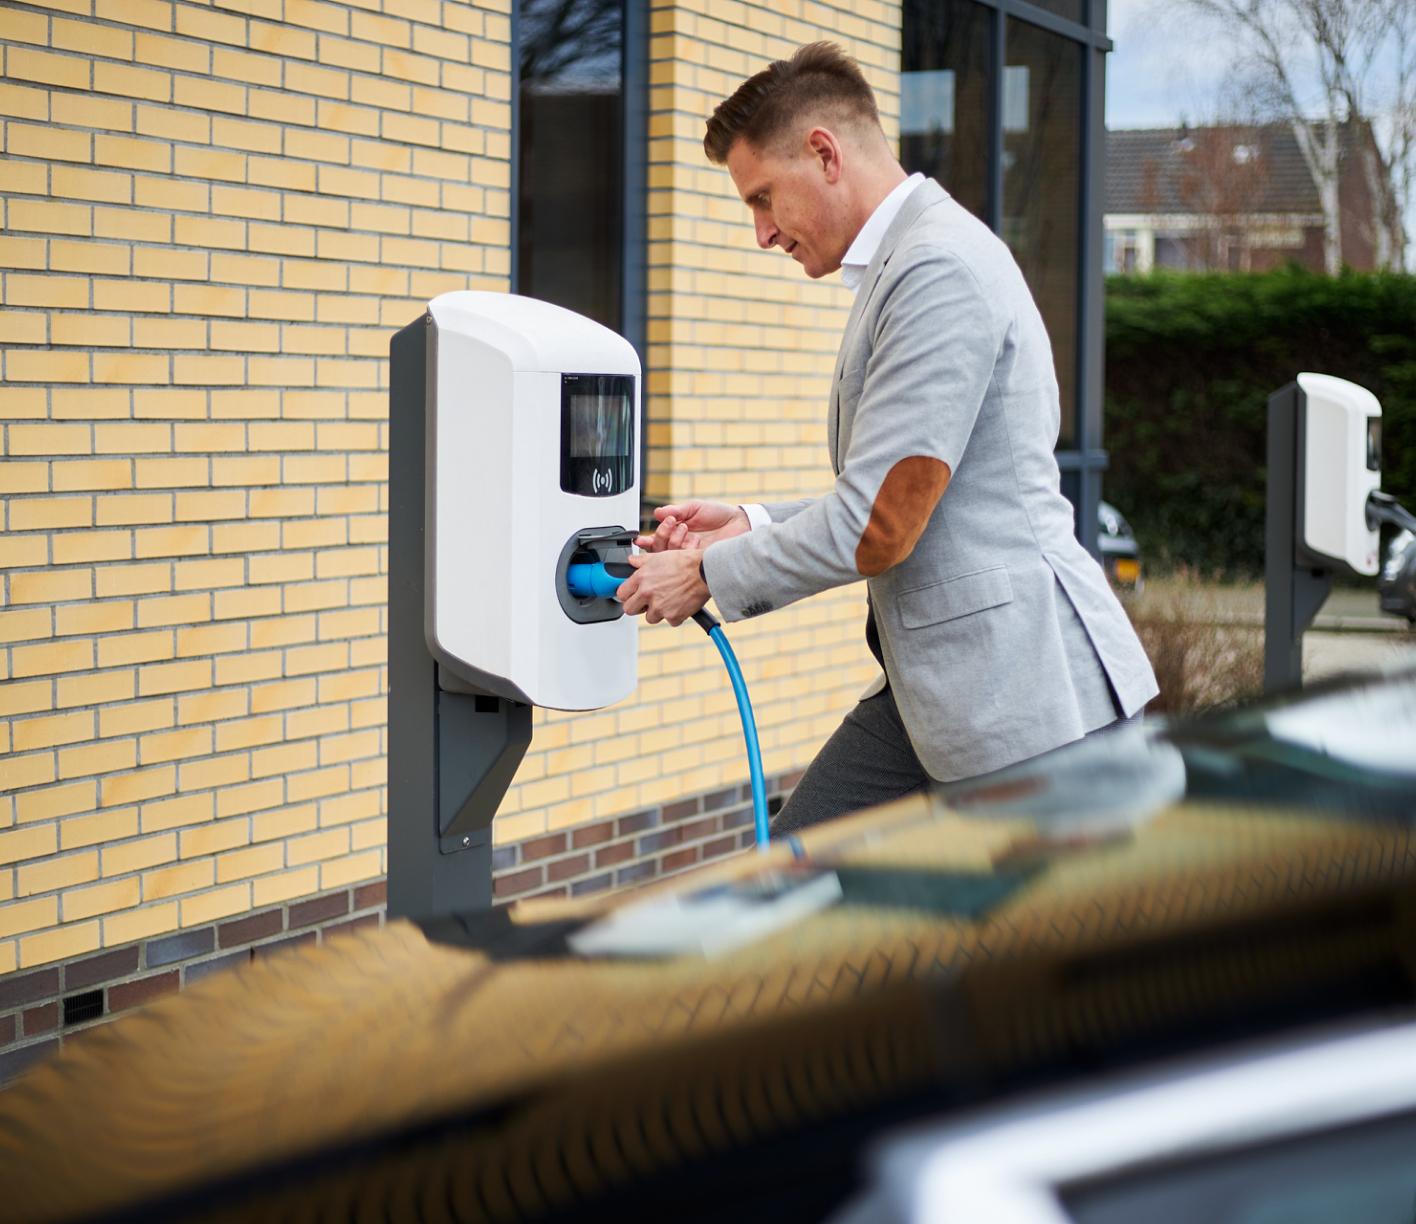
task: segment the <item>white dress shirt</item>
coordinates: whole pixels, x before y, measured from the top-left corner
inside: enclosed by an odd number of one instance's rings
[[[875,209],[860,230],[843,257],[841,267],[841,281],[853,294],[858,290],[870,262],[874,257],[884,236],[907,198],[926,178],[921,172],[909,176],[895,187]],[[771,522],[765,507],[759,504],[742,504],[742,508],[748,517],[750,529],[755,529]]]
[[[842,258],[841,273],[842,282],[853,294],[858,290],[870,262],[874,257],[882,240],[906,199],[926,178],[921,172],[909,176],[895,187],[871,214]]]

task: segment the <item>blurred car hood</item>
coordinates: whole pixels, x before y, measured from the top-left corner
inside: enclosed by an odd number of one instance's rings
[[[1416,1000],[1416,671],[1328,684],[1282,700],[1179,724],[1157,719],[1088,741],[949,800],[922,794],[806,832],[798,841],[622,896],[586,903],[544,903],[353,933],[217,976],[74,1040],[0,1095],[0,1177],[13,1218],[323,1218],[322,1212],[395,1216],[439,1204],[439,1218],[466,1219],[659,1211],[670,1194],[675,1218],[800,1218],[838,1202],[851,1181],[857,1152],[886,1124],[1244,1033],[1269,1032],[1322,1016]],[[695,905],[717,925],[740,920],[741,939],[658,955],[578,955],[586,931],[675,920],[692,935]]]

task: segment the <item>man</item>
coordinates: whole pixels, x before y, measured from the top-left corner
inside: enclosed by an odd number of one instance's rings
[[[835,487],[824,497],[762,507],[693,502],[659,508],[660,524],[620,592],[626,612],[677,625],[713,597],[726,620],[757,616],[831,587],[867,579],[869,608],[866,638],[884,673],[815,758],[776,822],[781,832],[943,782],[976,778],[1067,744],[1137,713],[1158,690],[1146,656],[1096,562],[1077,542],[1054,455],[1061,414],[1049,340],[1019,269],[1003,243],[932,180],[906,175],[886,144],[871,89],[854,62],[831,44],[817,43],[753,76],[713,112],[704,142],[710,160],[725,165],[752,214],[760,247],[781,247],[814,279],[838,270],[856,296],[838,358],[826,423]]]

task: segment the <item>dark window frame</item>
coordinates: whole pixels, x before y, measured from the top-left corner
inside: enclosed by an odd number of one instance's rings
[[[1113,45],[1105,33],[1107,0],[1084,0],[1085,22],[1071,21],[1025,0],[970,0],[991,11],[991,76],[988,115],[988,196],[986,221],[995,232],[1001,231],[1003,216],[1003,91],[1007,22],[1011,18],[1059,35],[1083,48],[1080,184],[1078,254],[1075,445],[1056,452],[1065,490],[1077,508],[1078,536],[1095,554],[1097,510],[1108,456],[1101,442],[1104,357],[1104,278],[1100,262],[1105,240],[1101,213],[1103,194],[1105,60]],[[640,0],[624,0],[622,104],[624,167],[621,333],[632,343],[645,364],[647,334],[648,9]],[[520,162],[520,89],[519,4],[512,4],[512,49],[511,288],[518,291]],[[641,491],[647,487],[648,410],[642,411],[639,456]]]
[[[1073,21],[1024,0],[969,0],[990,12],[990,74],[987,125],[987,205],[983,219],[995,233],[1002,233],[1004,170],[1003,97],[1009,18],[1063,37],[1083,50],[1080,94],[1083,100],[1080,136],[1078,266],[1074,445],[1057,450],[1057,461],[1063,475],[1063,489],[1076,508],[1079,539],[1097,556],[1097,517],[1103,474],[1109,462],[1101,441],[1104,359],[1104,276],[1101,264],[1104,241],[1103,223],[1105,56],[1114,46],[1105,33],[1107,0],[1084,0],[1082,22]],[[955,0],[930,0],[937,4],[950,4]]]
[[[649,12],[644,0],[623,0],[620,119],[623,152],[622,239],[619,331],[633,346],[641,361],[641,413],[637,455],[642,503],[647,496],[648,423],[644,373],[647,349],[647,194],[649,82]],[[510,27],[511,95],[510,172],[510,292],[520,292],[521,92],[521,3],[513,0]]]

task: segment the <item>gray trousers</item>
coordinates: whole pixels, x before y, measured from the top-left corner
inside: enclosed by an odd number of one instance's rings
[[[861,809],[881,804],[936,784],[946,796],[951,784],[935,783],[922,766],[910,742],[889,687],[857,703],[817,755],[770,826],[773,836],[786,834]],[[1112,723],[1089,734],[1103,734],[1119,724]],[[967,782],[971,786],[979,780],[971,777]],[[1040,761],[1049,752],[1031,759]]]

